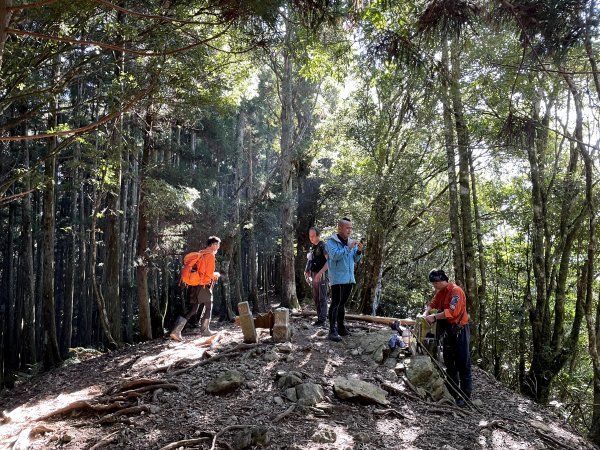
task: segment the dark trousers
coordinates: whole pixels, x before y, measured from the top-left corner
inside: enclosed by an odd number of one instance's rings
[[[317,313],[317,319],[324,322],[328,318],[327,309],[327,303],[328,299],[327,292],[327,281],[323,275],[318,283],[314,281],[314,276],[317,274],[313,272],[311,275],[313,279],[312,286],[312,295],[315,306]]]
[[[344,324],[345,312],[345,305],[349,298],[354,284],[337,284],[331,286],[331,305],[329,311],[330,332],[337,332],[345,330]]]
[[[191,287],[190,300],[190,308],[184,317],[188,321],[193,315],[197,313],[201,305],[205,306],[204,307],[203,319],[207,317],[210,321],[212,310],[212,288],[208,286],[195,286]]]
[[[459,333],[453,333],[447,323],[447,328],[444,336],[443,347],[443,357],[446,368],[446,372],[448,376],[456,386],[460,387],[460,390],[469,398],[472,390],[472,380],[470,350],[469,351],[470,341],[470,331],[469,324],[465,325]],[[458,393],[454,392],[455,397],[458,397]]]

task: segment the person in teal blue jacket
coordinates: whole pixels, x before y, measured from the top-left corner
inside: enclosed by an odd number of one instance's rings
[[[338,223],[338,232],[330,237],[327,241],[326,246],[328,257],[328,270],[331,287],[331,304],[328,316],[330,324],[329,339],[338,342],[342,340],[341,336],[345,336],[349,334],[344,324],[345,312],[345,305],[350,296],[355,281],[354,270],[355,265],[361,258],[364,243],[350,238],[353,229],[352,223],[349,219],[344,217]]]

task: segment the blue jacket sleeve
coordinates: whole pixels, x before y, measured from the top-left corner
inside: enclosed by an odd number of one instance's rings
[[[326,244],[326,248],[330,261],[337,261],[341,260],[344,256],[348,254],[348,246],[340,246],[333,242],[329,239]]]

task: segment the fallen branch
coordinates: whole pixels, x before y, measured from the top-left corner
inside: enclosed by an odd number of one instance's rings
[[[272,423],[276,423],[278,422],[289,415],[295,410],[296,404],[293,404],[282,413],[276,416],[272,421]]]
[[[194,445],[203,443],[212,439],[212,437],[201,437],[203,438],[188,439],[175,442],[169,444],[160,448],[159,450],[170,450],[175,449],[181,447],[186,447]]]
[[[249,428],[249,426],[247,425],[233,425],[227,427],[220,431],[215,435],[213,439],[211,449],[209,450],[214,450],[215,448],[217,439],[224,434],[229,431],[237,429],[242,429]]]
[[[390,409],[375,409],[373,412],[374,414],[382,416],[390,415],[390,414],[406,420],[406,416],[404,415],[399,411],[393,408],[388,408]]]
[[[169,375],[174,376],[179,375],[197,367],[209,364],[222,358],[236,354],[243,350],[246,350],[257,347],[259,345],[258,343],[252,344],[248,344],[242,343],[232,349],[223,352],[204,360],[198,362],[189,366],[173,372]]]
[[[118,438],[118,434],[122,431],[120,430],[117,431],[112,433],[103,438],[87,450],[96,450],[101,448],[106,445],[110,444]]]
[[[348,320],[353,320],[379,324],[386,325],[390,325],[396,321],[399,321],[402,326],[415,325],[415,320],[411,319],[400,319],[387,317],[367,315],[351,314],[346,314],[345,317]],[[308,310],[304,310],[299,312],[291,313],[291,316],[302,317],[312,317],[317,315],[316,311]]]

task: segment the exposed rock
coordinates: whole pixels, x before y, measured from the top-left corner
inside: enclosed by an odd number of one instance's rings
[[[389,353],[388,338],[387,334],[379,333],[371,333],[361,336],[360,343],[360,347],[359,354],[366,355],[378,364],[381,364]]]
[[[284,389],[296,386],[302,383],[302,377],[303,377],[301,373],[294,371],[292,371],[282,376],[277,382],[278,389]]]
[[[454,401],[452,396],[446,387],[443,379],[433,364],[429,356],[414,356],[406,360],[406,375],[408,379],[417,389],[422,397],[429,393],[434,401],[438,401],[444,398]]]
[[[262,356],[263,360],[264,360],[268,362],[276,361],[278,359],[278,355],[274,352],[271,351],[267,352]]]
[[[287,342],[286,343],[279,345],[276,347],[276,351],[280,352],[281,353],[290,353],[293,351],[293,347],[291,343]]]
[[[208,384],[205,391],[209,394],[219,395],[226,394],[235,390],[240,387],[243,381],[243,377],[241,373],[236,370],[229,370],[221,374],[214,380]]]
[[[369,403],[377,403],[383,405],[388,405],[389,401],[385,397],[389,394],[379,387],[365,381],[354,379],[349,379],[342,377],[338,377],[334,379],[334,393],[341,399],[348,400],[361,401]]]
[[[295,387],[291,387],[287,389],[286,388],[284,395],[287,399],[293,402],[297,402],[298,398],[297,399],[296,389]]]
[[[336,441],[337,437],[336,433],[332,429],[323,427],[319,429],[315,432],[311,438],[312,442],[323,443],[333,443]]]
[[[268,444],[270,441],[270,437],[269,433],[267,429],[263,427],[249,427],[235,434],[233,440],[233,447],[237,450],[242,450],[256,445],[260,446]]]
[[[313,383],[304,383],[296,386],[296,394],[298,399],[298,403],[305,406],[313,406],[322,401],[325,397],[323,389],[320,385]]]

